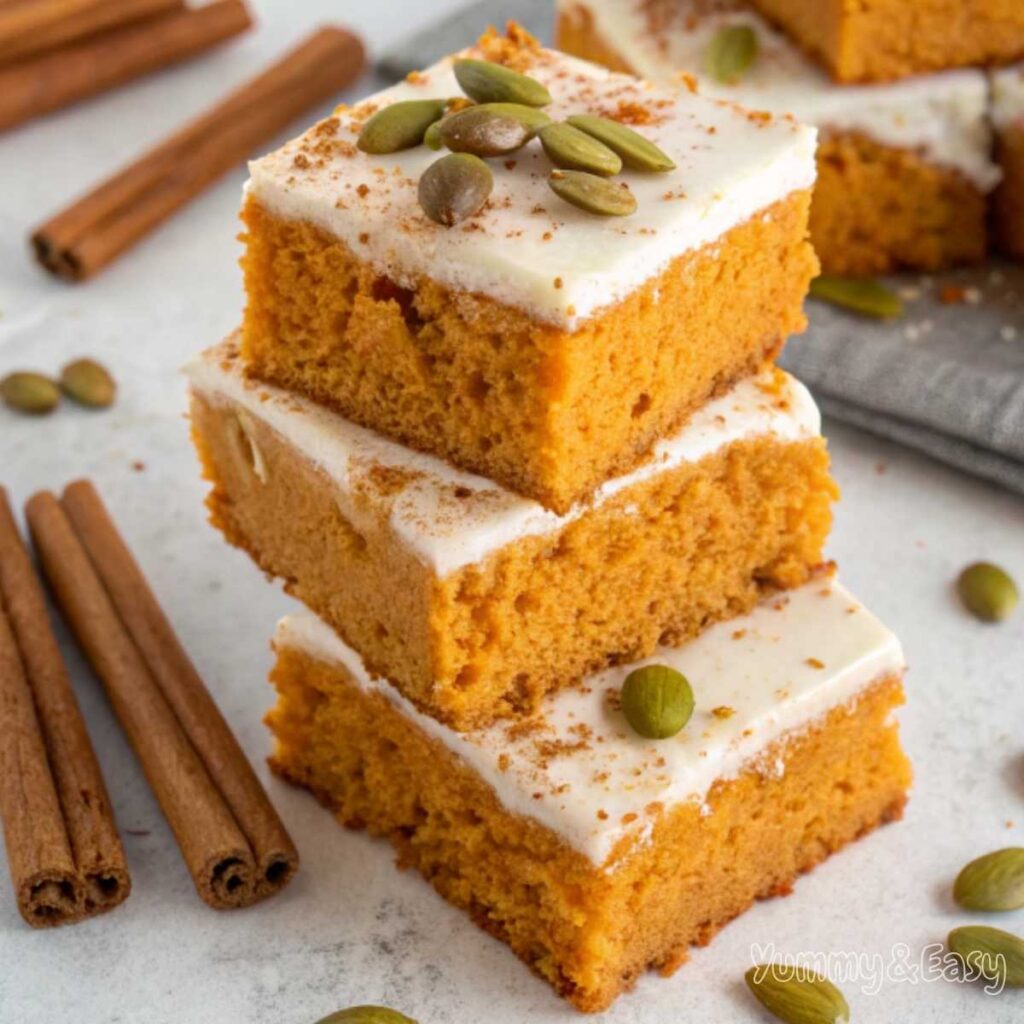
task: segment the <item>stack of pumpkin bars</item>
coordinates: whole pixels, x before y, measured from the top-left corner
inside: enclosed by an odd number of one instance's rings
[[[902,700],[903,659],[897,639],[837,582],[822,556],[835,493],[817,411],[805,388],[772,364],[787,336],[803,327],[802,303],[817,263],[806,236],[816,132],[794,122],[656,86],[541,48],[514,27],[314,126],[252,167],[244,204],[247,307],[242,330],[189,366],[194,436],[212,487],[212,521],[308,607],[277,626],[273,768],[313,792],[344,823],[390,839],[399,855],[583,1011],[603,1010],[648,967],[670,971],[756,899],[788,891],[797,875],[903,809],[909,774],[891,712]]]

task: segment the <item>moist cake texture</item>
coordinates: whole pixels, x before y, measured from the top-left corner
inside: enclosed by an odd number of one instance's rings
[[[470,55],[504,61],[544,82],[555,98],[546,112],[557,119],[576,113],[597,113],[624,121],[662,148],[678,166],[665,175],[626,171],[622,178],[638,200],[637,213],[623,218],[600,218],[563,203],[546,185],[551,165],[536,141],[493,166],[495,189],[481,213],[450,229],[431,222],[417,204],[416,181],[438,155],[424,146],[385,156],[363,154],[354,145],[361,124],[375,111],[395,101],[459,95],[450,59],[316,125],[300,138],[251,165],[244,211],[246,251],[243,260],[248,301],[243,330],[243,353],[254,375],[332,406],[348,418],[421,450],[432,452],[563,513],[608,477],[637,465],[657,439],[674,430],[701,404],[777,355],[785,339],[805,326],[801,303],[818,265],[806,237],[809,195],[815,174],[815,132],[786,117],[770,116],[626,77],[536,46],[517,36],[511,41],[488,37]]]
[[[1017,0],[752,0],[752,4],[794,38],[840,82],[884,82],[960,66],[1002,64],[1024,57],[1024,6]]]
[[[538,504],[352,423],[323,407],[245,377],[236,344],[228,342],[191,364],[193,434],[213,490],[208,500],[213,524],[335,628],[375,671],[387,677],[419,706],[461,730],[531,710],[548,691],[577,682],[582,673],[648,654],[659,642],[680,643],[715,621],[747,611],[765,592],[801,585],[819,568],[835,495],[817,410],[803,386],[778,370],[768,370],[703,407],[686,427],[656,445],[650,459],[630,473],[605,481],[591,500],[560,516]]]
[[[455,732],[420,712],[384,680],[375,679],[329,627],[308,613],[283,620],[276,635],[278,704],[267,719],[277,741],[272,766],[288,779],[309,788],[345,823],[391,839],[401,865],[416,867],[449,900],[462,907],[583,1011],[603,1010],[649,966],[669,973],[755,899],[789,892],[795,878],[847,842],[901,814],[910,777],[891,712],[902,700],[902,655],[897,641],[866,609],[829,578],[765,602],[739,621],[715,625],[686,647],[657,650],[654,660],[684,672],[693,687],[697,710],[682,733],[666,741],[647,741],[630,732],[615,700],[631,664],[610,669],[546,700],[536,717],[467,734]]]
[[[788,111],[821,130],[817,178],[810,213],[811,237],[825,273],[844,275],[871,275],[907,269],[932,271],[982,260],[986,250],[985,200],[1001,176],[991,154],[991,132],[987,115],[988,89],[984,72],[970,68],[882,85],[836,85],[788,39],[739,0],[559,0],[558,45],[581,56],[658,81],[696,80],[702,94],[780,113]],[[717,32],[731,25],[749,26],[758,36],[758,52],[752,64],[736,82],[720,83],[707,72],[709,47]]]
[[[996,242],[1003,253],[1018,260],[1024,260],[1024,64],[993,71],[991,77],[992,99],[992,118],[997,137],[997,152],[1003,172],[1003,181],[995,193],[992,211],[992,227]]]

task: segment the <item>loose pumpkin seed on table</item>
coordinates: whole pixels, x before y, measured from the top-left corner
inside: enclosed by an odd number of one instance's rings
[[[960,871],[954,886],[954,897],[957,903],[967,909],[982,911],[1008,911],[1024,908],[1024,848],[1015,847],[998,850],[973,860]]]
[[[821,275],[811,281],[810,296],[870,317],[881,319],[897,318],[903,315],[903,303],[895,293],[879,282],[867,279],[842,278],[829,275]]]
[[[785,1024],[833,1024],[850,1021],[849,1007],[840,990],[824,976],[805,968],[780,964],[764,964],[750,968],[745,975],[746,984],[754,996],[767,1011]]]
[[[950,950],[972,974],[1010,988],[1024,987],[1024,939],[1007,931],[982,925],[959,927],[950,932],[947,942]]]
[[[60,389],[56,382],[42,374],[29,371],[18,371],[9,374],[0,381],[0,396],[8,407],[15,411],[31,415],[44,415],[53,411],[60,402]]]
[[[91,359],[83,358],[71,362],[64,366],[61,373],[60,386],[65,395],[79,404],[92,408],[106,408],[113,404],[116,394],[117,387],[113,378],[104,366]]]
[[[372,1005],[365,1005],[346,1008],[335,1012],[320,1020],[315,1024],[419,1024],[416,1020],[387,1007]]]
[[[1012,577],[1000,566],[987,562],[977,562],[962,570],[957,582],[957,590],[964,605],[972,615],[984,622],[999,622],[1008,618],[1015,609],[1019,599],[1018,587]]]

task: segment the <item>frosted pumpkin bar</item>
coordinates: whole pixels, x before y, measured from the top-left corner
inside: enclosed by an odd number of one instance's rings
[[[997,137],[997,154],[1003,170],[1003,180],[995,194],[992,213],[993,232],[1002,253],[1024,262],[1024,63],[992,72],[991,77],[992,99],[992,119]]]
[[[893,711],[902,701],[903,660],[897,639],[835,581],[820,579],[758,607],[740,619],[714,626],[684,648],[659,649],[652,660],[684,673],[695,696],[695,710],[683,731],[666,740],[644,740],[626,724],[616,699],[631,665],[616,666],[546,700],[535,718],[466,734],[455,732],[420,712],[384,681],[376,679],[330,628],[308,612],[283,620],[276,634],[278,704],[267,718],[277,742],[271,765],[282,775],[312,791],[343,823],[391,840],[401,865],[418,868],[444,897],[462,908],[582,1011],[604,1010],[649,967],[669,974],[756,899],[789,893],[796,878],[845,844],[902,814],[911,771],[900,747]]]
[[[1024,5],[1018,0],[752,0],[752,5],[777,24],[827,67],[838,82],[890,81],[914,75],[971,65],[1003,64],[1024,56]]]
[[[820,564],[835,494],[817,410],[804,387],[777,369],[746,380],[699,410],[685,427],[656,445],[648,462],[601,485],[592,500],[559,515],[530,500],[352,423],[318,404],[246,377],[234,342],[209,351],[190,367],[193,434],[212,488],[208,501],[214,525],[338,631],[375,672],[387,677],[417,705],[462,730],[533,709],[547,692],[575,683],[588,671],[648,654],[660,640],[679,644],[713,622],[748,610],[765,592],[802,584]]]
[[[815,175],[815,131],[793,122],[633,79],[539,47],[519,34],[511,40],[488,37],[466,55],[505,63],[543,83],[554,99],[543,111],[558,122],[573,114],[601,115],[624,123],[659,147],[677,166],[666,174],[626,170],[616,178],[636,199],[632,216],[601,217],[568,204],[548,187],[552,165],[537,139],[491,166],[494,188],[483,210],[451,228],[431,221],[418,203],[418,180],[440,154],[423,145],[386,155],[368,155],[354,145],[370,115],[397,101],[459,96],[451,58],[324,121],[251,167],[244,206],[246,307],[242,353],[255,376],[329,404],[348,418],[565,512],[609,476],[629,469],[706,400],[777,355],[786,337],[804,327],[802,301],[817,264],[806,237],[809,194]]]
[[[810,212],[810,237],[826,274],[873,275],[909,270],[933,271],[983,261],[987,250],[986,201],[1001,176],[992,156],[986,73],[978,69],[960,69],[883,84],[843,85],[835,83],[791,40],[767,22],[744,0],[558,0],[557,43],[565,51],[656,81],[694,81],[701,94],[758,109],[787,112],[819,129],[818,170]],[[724,40],[737,35],[747,33],[752,45],[745,68],[723,76],[714,56]]]

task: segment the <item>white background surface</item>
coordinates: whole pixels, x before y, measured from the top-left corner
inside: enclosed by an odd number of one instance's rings
[[[231,175],[97,280],[75,288],[45,278],[28,260],[23,239],[35,223],[251,73],[319,20],[332,16],[358,27],[378,51],[457,2],[261,2],[258,32],[212,56],[0,137],[0,374],[23,366],[55,371],[69,357],[88,353],[109,363],[124,387],[115,410],[97,415],[70,408],[35,422],[0,409],[0,478],[20,505],[37,488],[56,488],[85,473],[99,485],[205,678],[262,774],[269,743],[260,719],[270,701],[268,636],[289,602],[206,524],[195,459],[188,444],[180,363],[237,324],[241,306],[235,215],[243,171]],[[959,609],[950,584],[963,564],[985,556],[1001,562],[1024,581],[1024,502],[862,434],[831,427],[831,446],[844,495],[831,548],[846,581],[904,639],[911,668],[904,734],[918,774],[906,818],[841,854],[799,883],[793,897],[760,905],[733,924],[670,980],[648,977],[605,1016],[620,1024],[764,1020],[741,983],[754,943],[773,943],[780,954],[843,952],[888,960],[897,943],[911,959],[969,917],[950,905],[949,886],[962,862],[995,847],[1024,844],[1024,613],[1000,628],[978,625]],[[428,1023],[567,1021],[577,1017],[500,944],[484,935],[415,876],[395,872],[389,847],[339,828],[309,797],[269,778],[267,784],[303,855],[303,870],[284,894],[251,910],[217,914],[200,903],[168,831],[93,679],[70,647],[68,657],[122,828],[148,832],[124,837],[135,889],[129,901],[112,914],[72,928],[34,933],[17,916],[5,876],[0,887],[0,1022],[309,1024],[336,1008],[359,1002],[388,1003]],[[845,982],[855,1020],[918,1023],[1024,1021],[1024,991],[990,998],[973,986],[907,981],[898,962],[877,995]],[[991,921],[1024,933],[1024,912]]]

